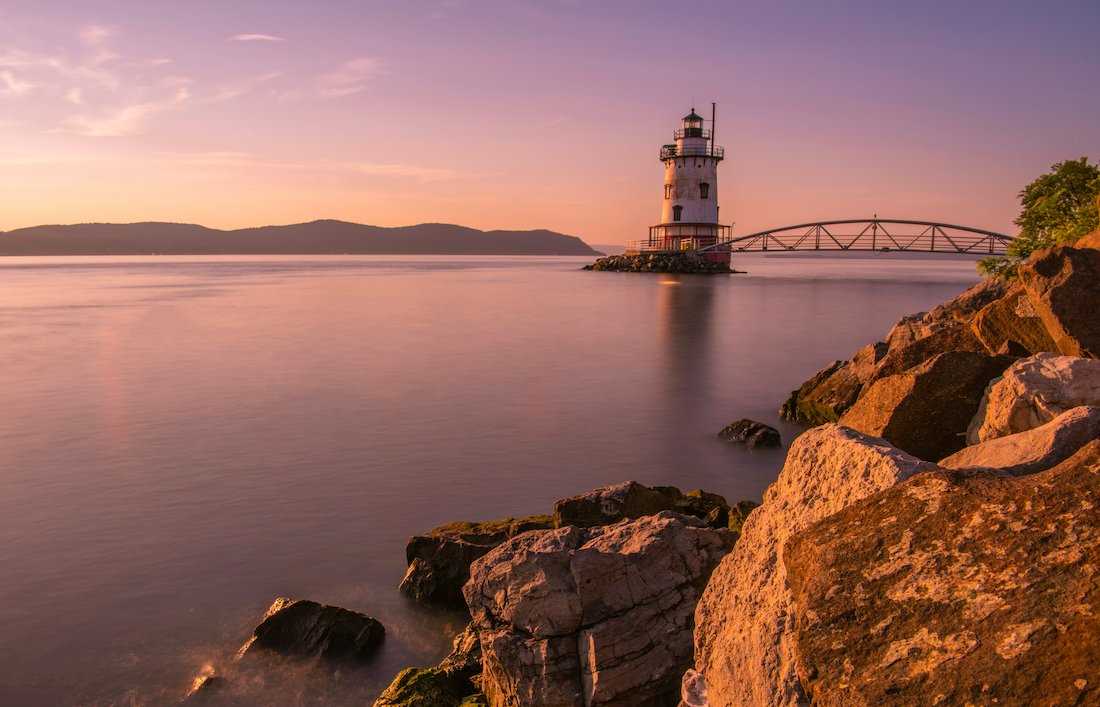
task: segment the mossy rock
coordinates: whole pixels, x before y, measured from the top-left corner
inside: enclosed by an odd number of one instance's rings
[[[463,705],[480,703],[466,701],[475,689],[469,680],[459,676],[451,675],[437,668],[408,668],[399,672],[391,684],[374,703],[374,707],[456,707]]]

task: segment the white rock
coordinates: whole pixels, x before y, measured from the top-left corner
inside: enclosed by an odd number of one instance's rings
[[[1089,442],[1100,437],[1100,407],[1079,406],[1063,413],[1049,422],[1033,429],[997,438],[965,448],[939,462],[940,467],[952,469],[983,469],[1001,471],[1017,475],[1034,473],[1048,469],[1069,458],[1079,449]]]
[[[1029,430],[1044,424],[1070,409],[1081,405],[1100,406],[1100,360],[1071,357],[1048,353],[1040,353],[1025,359],[1019,360],[1007,369],[1002,377],[992,381],[968,430],[967,441],[970,445]]]
[[[797,532],[855,502],[919,472],[936,467],[902,452],[884,441],[832,424],[810,429],[794,441],[779,477],[765,492],[763,504],[749,515],[734,551],[725,557],[712,576],[696,609],[695,666],[706,681],[705,693],[685,680],[684,693],[690,696],[704,694],[712,707],[735,706],[794,705],[806,700],[795,673],[793,622],[788,614],[791,604],[781,554],[786,541]],[[693,684],[699,676],[690,673]]]

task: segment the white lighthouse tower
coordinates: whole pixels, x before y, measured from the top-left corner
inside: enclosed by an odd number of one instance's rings
[[[704,119],[693,110],[682,119],[682,127],[674,132],[674,142],[662,146],[658,155],[664,166],[664,181],[660,223],[650,228],[648,241],[641,243],[639,250],[654,251],[691,251],[729,239],[730,227],[719,224],[717,172],[718,163],[724,158],[724,149],[714,144],[714,114],[712,105],[711,129],[704,128]],[[707,252],[707,257],[728,262],[729,252]]]

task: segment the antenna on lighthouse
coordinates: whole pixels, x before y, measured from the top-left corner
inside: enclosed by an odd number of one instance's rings
[[[715,142],[716,124],[716,102],[712,102],[712,114],[711,145],[711,155],[714,151]]]

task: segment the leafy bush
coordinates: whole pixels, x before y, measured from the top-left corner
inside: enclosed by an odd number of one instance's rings
[[[1022,208],[1015,222],[1021,231],[1009,246],[1005,257],[991,257],[979,261],[978,267],[983,274],[996,277],[1012,277],[1018,264],[1034,251],[1074,241],[1098,227],[1100,220],[1096,199],[1100,192],[1100,166],[1089,163],[1087,156],[1076,160],[1060,162],[1052,166],[1052,170],[1027,185],[1019,194]]]

